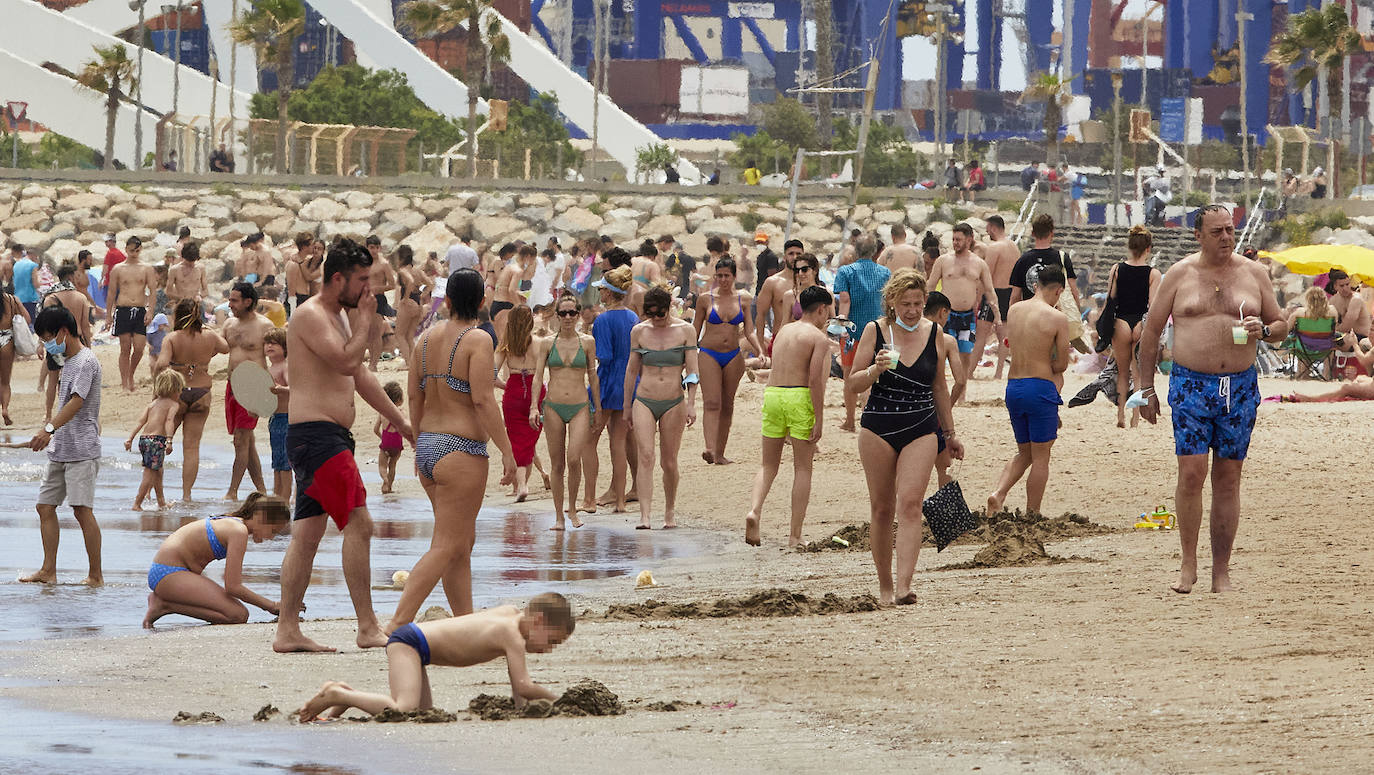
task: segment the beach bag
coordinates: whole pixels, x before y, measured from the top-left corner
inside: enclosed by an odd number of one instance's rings
[[[21,314],[14,314],[11,321],[13,336],[13,342],[16,354],[23,357],[31,356],[37,353],[39,346],[38,338],[29,327],[28,323]],[[19,302],[11,295],[8,301],[17,307]]]
[[[1096,351],[1101,353],[1111,342],[1114,335],[1114,325],[1116,318],[1117,300],[1114,294],[1115,282],[1115,275],[1109,284],[1109,288],[1103,309],[1096,322],[1096,331],[1098,337]]]
[[[960,486],[957,480],[951,480],[922,502],[922,512],[936,544],[937,552],[941,551],[963,534],[975,529],[978,524],[968,507]]]
[[[595,253],[586,257],[578,267],[572,279],[568,284],[570,290],[577,294],[581,294],[585,292],[589,285],[594,265],[596,258]]]

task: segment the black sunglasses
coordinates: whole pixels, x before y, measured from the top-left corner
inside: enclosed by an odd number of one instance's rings
[[[807,264],[797,264],[794,271],[816,271],[817,267]]]
[[[581,313],[575,309],[571,309],[569,310],[558,310],[556,314],[560,317],[574,317],[579,315]]]
[[[659,307],[645,307],[644,311],[646,316],[658,318],[659,317],[663,317],[667,314],[668,310],[667,308]]]

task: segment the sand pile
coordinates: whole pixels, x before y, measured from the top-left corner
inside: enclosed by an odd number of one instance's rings
[[[196,714],[185,711],[179,711],[173,719],[172,723],[180,725],[205,724],[216,724],[225,722],[224,718],[212,712],[207,711]]]
[[[393,709],[388,709],[371,717],[370,720],[380,723],[395,723],[404,722],[427,723],[449,723],[457,720],[457,716],[437,707],[406,712]]]
[[[269,703],[260,708],[253,716],[254,721],[262,722],[267,721],[280,714],[282,712],[277,708]]]
[[[1019,510],[1000,512],[989,517],[981,512],[974,512],[979,526],[955,540],[952,545],[986,544],[1003,535],[1018,535],[1034,539],[1042,543],[1060,541],[1072,538],[1116,532],[1115,528],[1092,522],[1088,517],[1075,513],[1066,513],[1056,518],[1049,518],[1036,512],[1026,513]],[[870,526],[866,523],[843,527],[832,535],[848,542],[846,547],[828,538],[808,543],[802,550],[807,552],[828,551],[871,551]],[[923,525],[923,546],[934,546],[933,538],[928,528]]]
[[[871,593],[845,598],[829,592],[820,599],[811,599],[802,594],[780,589],[772,589],[753,594],[745,598],[721,598],[715,601],[670,603],[651,599],[638,604],[616,604],[609,607],[603,618],[613,620],[741,617],[777,617],[811,615],[824,615],[873,611],[878,609],[877,599]]]
[[[611,692],[601,683],[591,679],[583,679],[554,701],[540,699],[527,702],[523,707],[517,708],[510,697],[481,694],[469,701],[469,710],[484,720],[506,720],[518,718],[546,718],[558,715],[579,716],[607,716],[624,714],[625,710],[617,695]]]

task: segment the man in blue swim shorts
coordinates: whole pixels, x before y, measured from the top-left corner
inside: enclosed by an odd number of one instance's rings
[[[1197,544],[1202,515],[1202,489],[1211,463],[1212,592],[1230,590],[1229,561],[1240,517],[1240,479],[1260,399],[1255,371],[1256,341],[1282,342],[1288,331],[1266,270],[1234,252],[1235,232],[1232,214],[1221,205],[1210,205],[1199,211],[1194,230],[1202,249],[1169,268],[1153,295],[1140,347],[1141,387],[1148,401],[1141,414],[1151,424],[1157,421],[1161,407],[1153,383],[1161,333],[1171,317],[1174,329],[1173,363],[1167,399],[1171,405],[1178,470],[1175,507],[1182,557],[1179,582],[1171,587],[1176,593],[1189,593],[1197,580]]]
[[[1037,291],[1031,299],[1011,306],[1006,325],[1012,351],[1005,400],[1018,452],[1003,468],[997,489],[986,499],[988,515],[1000,512],[1011,489],[1027,471],[1027,512],[1039,512],[1049,476],[1050,453],[1059,428],[1058,407],[1063,403],[1059,394],[1069,359],[1069,337],[1068,320],[1056,306],[1066,282],[1062,268],[1047,265],[1041,272]]]

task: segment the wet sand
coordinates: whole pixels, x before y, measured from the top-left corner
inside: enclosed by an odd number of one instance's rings
[[[529,659],[534,678],[560,693],[587,677],[604,683],[627,706],[625,715],[481,722],[465,710],[473,696],[508,692],[504,664],[430,671],[436,703],[459,717],[453,724],[330,724],[301,730],[328,746],[338,737],[398,741],[420,756],[439,756],[439,771],[604,772],[670,766],[692,772],[898,771],[1079,773],[1360,771],[1374,751],[1370,730],[1371,542],[1374,536],[1363,501],[1371,481],[1356,451],[1368,445],[1374,404],[1263,405],[1246,469],[1243,515],[1233,563],[1234,594],[1207,594],[1208,539],[1201,539],[1203,581],[1191,596],[1174,595],[1179,547],[1174,533],[1129,530],[1139,513],[1173,502],[1174,468],[1170,426],[1116,429],[1114,408],[1098,403],[1064,412],[1045,505],[1049,515],[1073,512],[1119,532],[1045,541],[1047,554],[1086,561],[934,571],[975,559],[978,543],[921,551],[913,607],[803,616],[607,619],[609,606],[657,601],[698,604],[779,589],[817,599],[877,593],[870,558],[863,551],[786,552],[788,455],[764,513],[762,548],[747,547],[741,536],[754,465],[708,466],[700,461],[700,431],[689,430],[683,445],[680,523],[726,540],[723,551],[651,567],[659,587],[636,591],[633,576],[577,582],[574,603],[588,615],[565,646]],[[386,691],[385,659],[350,647],[336,655],[280,656],[270,653],[270,623],[22,645],[4,651],[6,674],[45,684],[0,690],[39,707],[169,723],[177,711],[210,711],[245,726],[263,704],[296,709],[329,678],[371,691]],[[842,527],[867,522],[867,499],[852,436],[838,430],[839,383],[832,382],[805,541],[826,540]],[[971,453],[959,476],[971,503],[979,504],[1013,449],[997,382],[976,380],[969,391],[977,404],[955,410],[959,431]],[[760,386],[742,384],[729,456],[740,461],[757,460]],[[116,397],[112,354],[106,348],[105,434],[127,426],[144,404]],[[352,642],[350,621],[308,622],[306,633],[340,647]],[[1262,393],[1319,390],[1314,384],[1263,379]],[[583,527],[636,522],[639,516],[603,513]],[[677,712],[649,711],[648,703],[685,701]],[[363,411],[354,434],[369,439],[372,417]],[[18,395],[15,416],[26,417],[30,396]],[[1023,485],[1013,490],[1007,506],[1024,505]],[[32,364],[19,364],[15,380],[30,379]],[[1071,374],[1066,396],[1087,381]],[[492,487],[489,506],[510,501]]]

